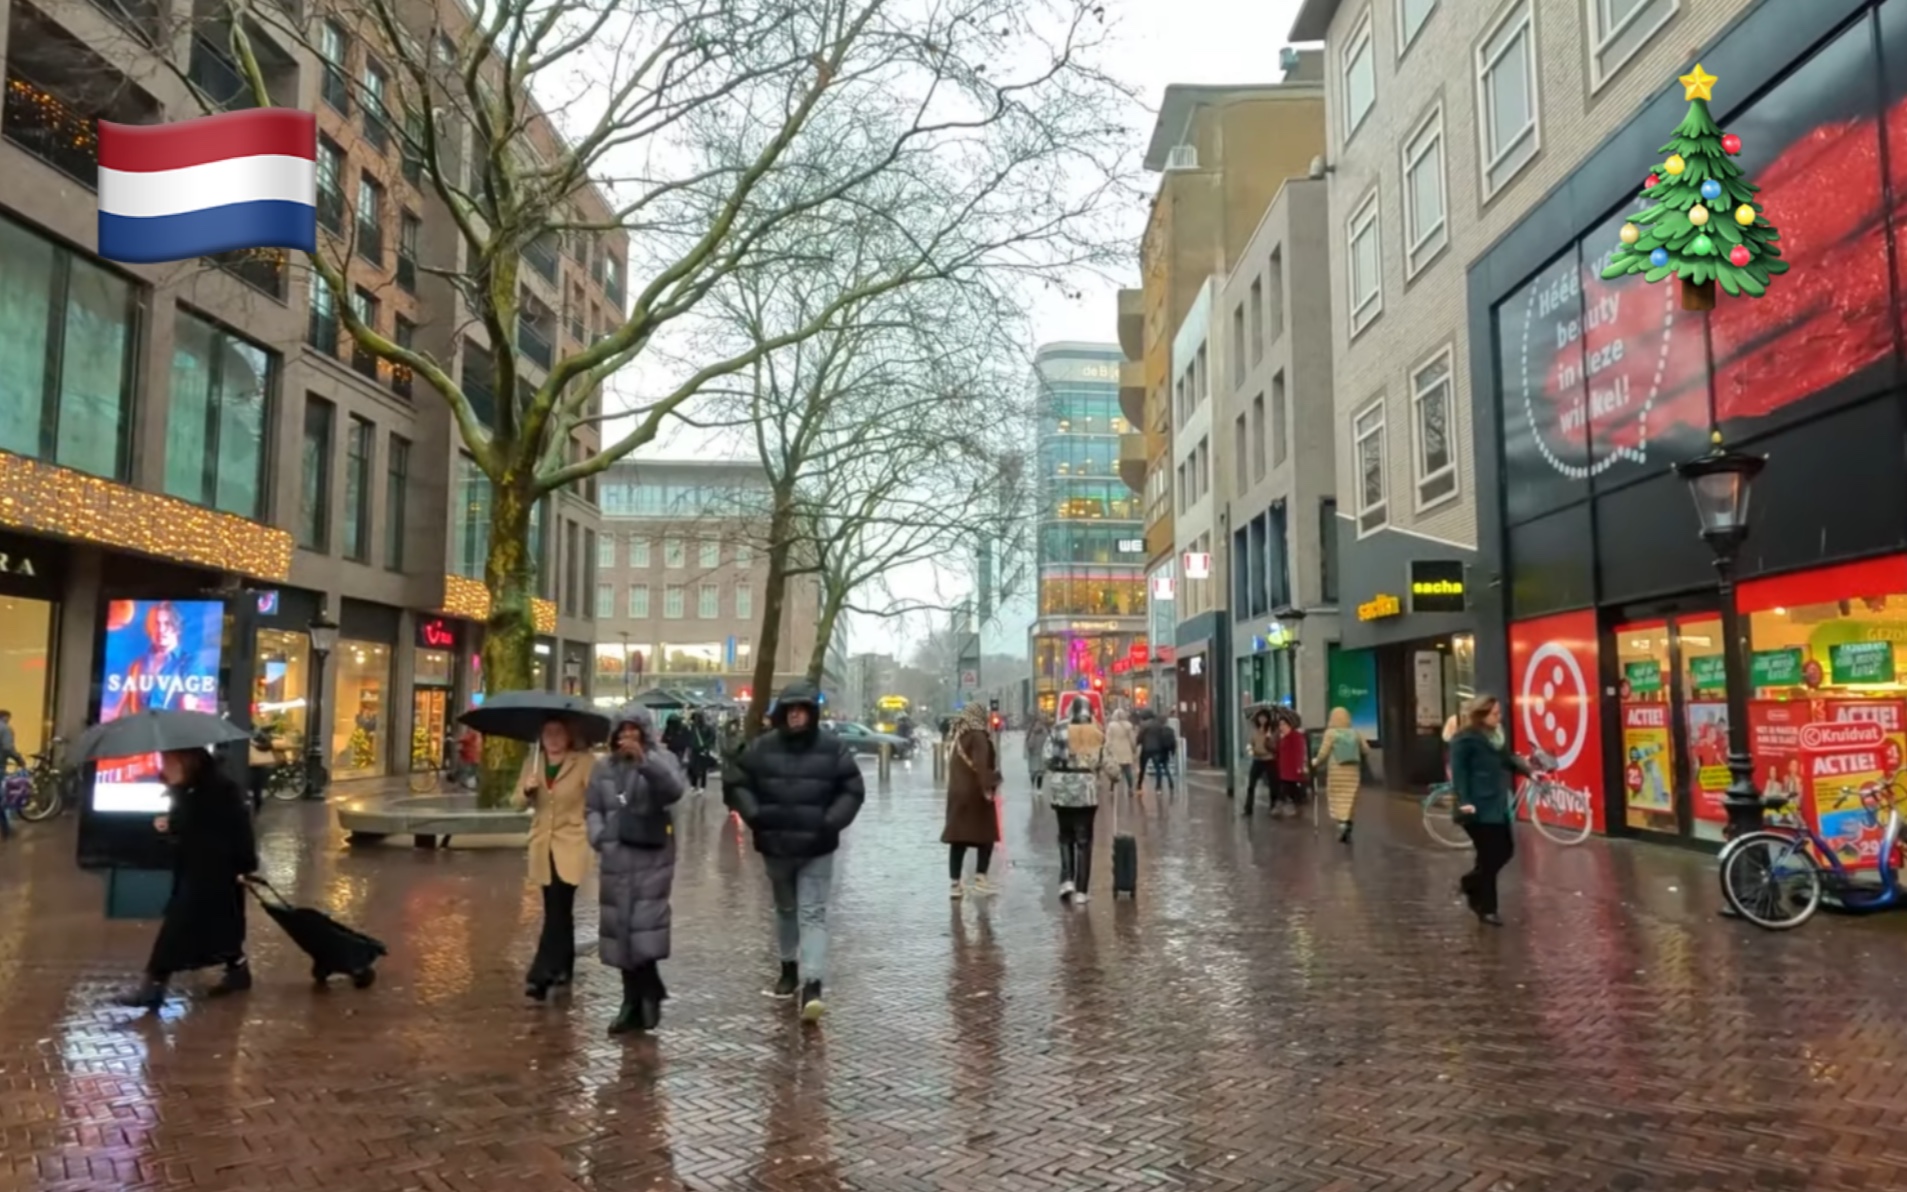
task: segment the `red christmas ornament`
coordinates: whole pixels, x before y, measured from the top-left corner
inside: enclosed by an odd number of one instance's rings
[[[1735,134],[1729,133],[1722,136],[1721,145],[1725,152],[1730,155],[1736,155],[1740,153],[1742,146],[1741,139]]]
[[[1752,252],[1744,245],[1737,245],[1732,250],[1729,256],[1730,262],[1737,267],[1746,267],[1752,258]]]
[[[1652,172],[1645,180],[1645,189],[1655,187],[1659,181],[1659,176]]]

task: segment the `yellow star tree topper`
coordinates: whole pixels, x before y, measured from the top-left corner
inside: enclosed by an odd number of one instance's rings
[[[1602,275],[1607,280],[1641,272],[1651,284],[1675,276],[1681,283],[1681,305],[1688,310],[1713,309],[1717,284],[1730,295],[1763,296],[1772,277],[1789,270],[1777,246],[1780,237],[1755,197],[1759,191],[1732,159],[1742,148],[1739,136],[1724,134],[1707,110],[1717,78],[1698,65],[1679,79],[1690,108],[1662,151],[1668,155],[1658,170],[1647,177],[1640,196],[1651,204],[1622,227],[1619,245]]]

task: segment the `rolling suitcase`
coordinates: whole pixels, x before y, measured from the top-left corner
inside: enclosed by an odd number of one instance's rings
[[[319,984],[326,983],[333,974],[347,974],[356,988],[366,988],[375,982],[375,963],[388,952],[383,942],[338,922],[315,908],[295,906],[271,885],[261,879],[246,883],[266,912],[312,960],[312,978]]]
[[[1113,896],[1115,900],[1122,896],[1136,899],[1138,875],[1138,856],[1135,836],[1119,832],[1119,795],[1114,795],[1114,830],[1112,850],[1113,884]]]

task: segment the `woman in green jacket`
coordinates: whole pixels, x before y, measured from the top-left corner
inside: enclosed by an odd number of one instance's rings
[[[1479,695],[1468,705],[1465,725],[1450,741],[1451,776],[1461,824],[1476,846],[1475,867],[1461,878],[1458,886],[1471,910],[1486,924],[1499,926],[1497,876],[1514,856],[1514,822],[1513,775],[1522,769],[1503,743],[1501,734],[1502,708],[1495,696]]]

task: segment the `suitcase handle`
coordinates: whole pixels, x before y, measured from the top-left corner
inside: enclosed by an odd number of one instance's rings
[[[283,893],[279,891],[265,878],[255,875],[249,875],[241,879],[243,883],[262,906],[272,906],[275,899],[276,905],[282,908],[290,908],[294,905]],[[268,899],[261,891],[268,892],[272,898]]]

